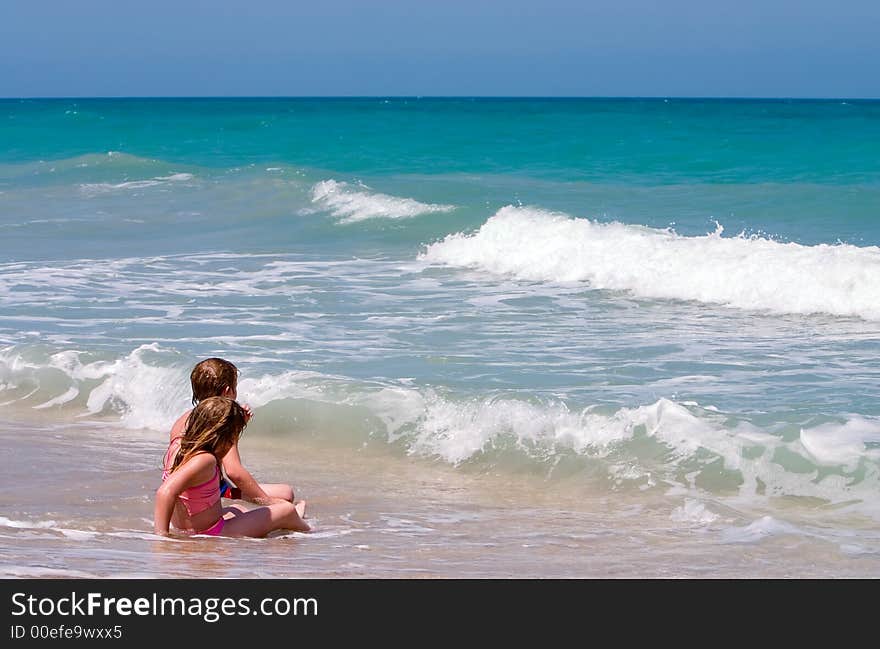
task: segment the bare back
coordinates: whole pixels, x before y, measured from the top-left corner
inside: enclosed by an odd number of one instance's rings
[[[170,431],[169,438],[169,442],[177,437],[181,437],[186,427],[187,420],[192,410],[191,408],[181,415],[174,423]]]

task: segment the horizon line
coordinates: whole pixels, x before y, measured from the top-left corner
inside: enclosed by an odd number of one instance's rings
[[[66,95],[0,96],[0,101],[55,100],[84,100],[179,99],[195,100],[226,99],[273,99],[284,100],[307,99],[338,99],[342,100],[387,99],[430,100],[434,99],[543,100],[679,100],[762,101],[880,101],[880,96],[873,97],[865,96],[804,96],[722,95],[396,95],[387,95],[84,95],[80,96]]]

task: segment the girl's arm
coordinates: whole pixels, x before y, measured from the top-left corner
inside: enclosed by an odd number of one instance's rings
[[[281,501],[281,499],[269,497],[256,480],[242,464],[237,444],[236,443],[224,457],[222,462],[223,468],[227,475],[241,491],[243,499],[262,505],[267,505],[272,503]]]
[[[200,453],[187,461],[169,476],[158,489],[156,493],[154,511],[154,530],[157,534],[165,536],[169,535],[170,522],[178,496],[186,489],[202,482],[198,479],[206,474],[208,469],[212,471],[216,462],[215,458],[207,453]]]

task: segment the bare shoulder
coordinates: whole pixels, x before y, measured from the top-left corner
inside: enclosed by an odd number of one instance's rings
[[[204,482],[211,478],[216,468],[217,462],[215,457],[209,453],[205,452],[200,452],[193,456],[180,466],[176,472],[181,474],[181,480],[185,481],[188,485]]]
[[[172,427],[170,432],[169,439],[182,435],[185,428],[187,420],[192,410],[191,408],[181,415],[175,422]]]

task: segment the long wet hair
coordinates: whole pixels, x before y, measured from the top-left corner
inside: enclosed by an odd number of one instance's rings
[[[239,371],[234,364],[224,359],[214,357],[203,360],[195,365],[191,373],[192,401],[194,406],[202,400],[214,396],[222,396],[224,391],[227,387],[234,390],[237,385]]]
[[[168,472],[171,473],[196,454],[203,452],[211,453],[219,462],[238,441],[247,423],[246,413],[240,404],[231,398],[215,396],[207,398],[197,404],[190,414],[176,455]]]

